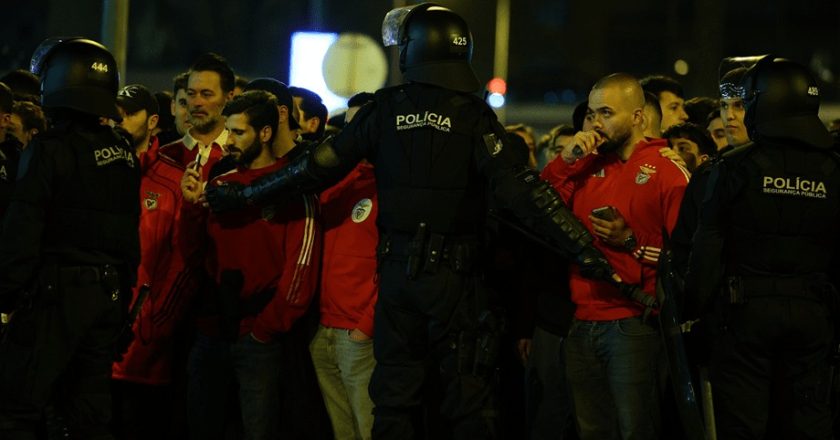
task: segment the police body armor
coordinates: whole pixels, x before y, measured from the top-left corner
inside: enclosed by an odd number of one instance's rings
[[[44,250],[46,259],[56,262],[99,265],[106,263],[125,265],[126,272],[133,277],[139,258],[139,164],[129,143],[118,132],[105,128],[94,130],[70,126],[47,132],[41,142],[45,155],[55,160],[56,174],[62,178],[50,206],[49,219],[45,225],[44,238]]]
[[[425,223],[430,233],[461,235],[476,235],[482,232],[486,206],[486,180],[479,177],[474,156],[476,139],[482,138],[473,130],[482,115],[472,103],[476,98],[443,89],[415,84],[408,84],[392,88],[383,89],[376,93],[376,105],[380,112],[382,130],[380,147],[372,161],[378,165],[375,169],[381,205],[378,222],[385,232],[415,233],[419,223]]]
[[[803,145],[783,145],[763,140],[760,144],[749,144],[728,153],[724,159],[730,167],[741,167],[742,173],[729,173],[741,181],[732,183],[739,195],[733,194],[737,201],[731,205],[729,217],[731,228],[726,241],[728,245],[725,271],[728,275],[745,277],[775,275],[788,276],[829,273],[832,256],[837,250],[826,245],[836,232],[836,220],[840,215],[840,173],[837,173],[838,159],[834,153]]]

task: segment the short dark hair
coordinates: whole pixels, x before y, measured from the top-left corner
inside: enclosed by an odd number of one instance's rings
[[[235,114],[244,114],[248,116],[249,124],[257,131],[261,130],[263,127],[268,126],[272,129],[272,136],[269,142],[273,140],[277,132],[279,116],[277,98],[271,93],[261,90],[249,90],[235,97],[226,104],[222,112],[225,117]]]
[[[14,100],[12,90],[4,83],[0,82],[0,112],[5,113],[9,113],[11,112]]]
[[[227,93],[233,90],[235,85],[235,74],[225,58],[215,53],[204,53],[196,59],[190,67],[189,72],[194,72],[209,71],[216,72],[220,77],[222,91]]]
[[[662,111],[661,107],[659,103],[658,97],[651,92],[644,92],[645,98],[645,106],[651,107],[655,112],[658,116],[661,122],[662,116]]]
[[[303,119],[307,120],[318,116],[320,123],[317,130],[315,136],[319,138],[323,135],[328,119],[328,111],[321,98],[318,94],[310,90],[303,88],[291,86],[288,90],[292,96],[301,98],[300,109],[303,115]],[[297,121],[302,124],[304,121]]]
[[[46,117],[41,107],[29,101],[15,101],[10,112],[16,115],[21,119],[24,130],[37,129],[40,134],[46,131]]]
[[[362,92],[353,96],[348,100],[347,107],[360,107],[369,102],[373,101],[375,94],[368,92]]]
[[[584,101],[580,103],[574,108],[572,116],[572,125],[575,131],[581,131],[588,111],[588,100],[584,100]]]
[[[234,83],[235,87],[238,87],[244,91],[249,82],[250,81],[246,78],[239,75],[235,75],[235,81]]]
[[[699,152],[712,157],[717,154],[717,147],[706,129],[694,123],[687,122],[672,126],[662,134],[662,138],[669,139],[669,144],[671,138],[686,138],[697,144]]]
[[[719,109],[719,104],[718,100],[710,97],[698,96],[700,97],[694,97],[685,101],[684,106],[685,111],[688,116],[688,121],[700,125],[707,121],[709,113],[716,109]]]
[[[639,81],[644,91],[652,93],[656,96],[658,100],[662,92],[670,92],[683,99],[684,95],[683,88],[679,82],[672,78],[664,75],[651,75],[644,78]]]
[[[567,124],[562,124],[554,127],[550,129],[549,134],[554,138],[561,136],[574,136],[576,133],[574,127]]]
[[[536,138],[533,127],[530,126],[524,123],[515,123],[517,124],[508,125],[503,128],[509,133],[523,133],[527,134],[533,138],[536,143]]]
[[[175,95],[176,97],[178,90],[184,90],[185,92],[188,86],[189,72],[183,72],[176,75],[173,79],[173,99]]]
[[[174,98],[170,92],[166,91],[159,91],[154,93],[154,97],[158,103],[159,109],[159,114],[158,127],[163,131],[175,131],[174,115],[169,111],[172,101]]]
[[[709,113],[706,118],[705,125],[708,126],[711,122],[713,120],[717,118],[721,118],[721,112],[719,108],[716,108],[716,109]]]
[[[11,71],[0,77],[0,81],[6,84],[12,91],[14,95],[22,97],[25,96],[40,96],[40,80],[38,76],[25,69],[17,69]]]

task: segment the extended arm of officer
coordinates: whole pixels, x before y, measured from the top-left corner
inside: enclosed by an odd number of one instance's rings
[[[546,237],[570,259],[577,262],[583,275],[595,279],[618,281],[618,277],[603,255],[592,243],[593,239],[584,226],[565,205],[557,192],[546,182],[540,178],[537,172],[523,165],[517,166],[510,155],[513,152],[505,148],[505,137],[503,129],[493,117],[488,117],[487,132],[477,146],[476,154],[479,168],[487,176],[498,199],[516,215],[526,226]]]
[[[374,128],[373,104],[369,103],[361,108],[348,126],[338,136],[325,138],[322,142],[298,157],[282,169],[258,179],[249,186],[230,184],[219,186],[208,186],[205,190],[205,198],[211,210],[215,212],[241,208],[246,206],[263,204],[276,198],[297,193],[316,193],[333,185],[349,173],[364,156],[370,133]]]

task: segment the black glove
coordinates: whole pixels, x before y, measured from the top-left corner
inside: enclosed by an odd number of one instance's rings
[[[240,209],[249,205],[249,199],[246,195],[246,189],[248,188],[241,184],[230,182],[224,185],[209,185],[205,190],[205,198],[212,212],[217,212]]]
[[[614,282],[613,275],[616,273],[603,254],[596,248],[590,244],[583,248],[580,253],[576,256],[576,263],[579,265],[581,274],[585,277],[590,279]]]

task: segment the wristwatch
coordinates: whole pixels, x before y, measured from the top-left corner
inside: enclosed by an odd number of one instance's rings
[[[637,245],[637,241],[634,235],[632,233],[624,240],[623,245],[623,247],[629,252],[630,252],[634,251]]]

